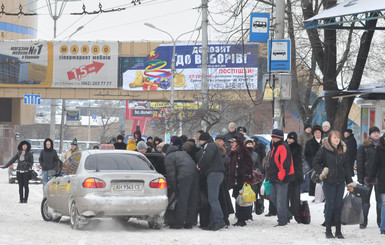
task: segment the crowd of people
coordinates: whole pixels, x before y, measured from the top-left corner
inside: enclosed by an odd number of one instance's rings
[[[324,122],[322,126],[305,124],[303,133],[289,132],[285,140],[283,131],[275,128],[271,134],[270,151],[266,152],[264,143],[255,138],[248,138],[245,127],[237,127],[232,121],[228,126],[228,133],[214,137],[200,129],[194,140],[184,135],[171,137],[169,144],[158,137],[143,139],[140,130],[135,131],[134,136],[125,143],[123,135],[118,135],[115,142],[109,142],[113,149],[137,151],[146,155],[153,164],[156,170],[167,177],[169,205],[165,215],[165,224],[174,229],[189,229],[198,224],[204,230],[217,231],[230,225],[229,215],[234,213],[237,220],[233,225],[242,227],[247,225],[246,221],[251,220],[253,211],[260,216],[264,211],[264,200],[266,196],[261,193],[262,183],[253,183],[253,173],[257,168],[263,175],[263,179],[271,184],[269,199],[268,216],[277,216],[277,226],[286,226],[293,218],[297,223],[301,223],[301,193],[308,192],[309,196],[315,196],[317,191],[323,191],[324,210],[326,238],[342,238],[340,215],[345,188],[352,193],[357,184],[351,179],[357,172],[357,182],[370,188],[369,197],[362,200],[364,222],[358,226],[364,230],[368,224],[368,215],[370,207],[370,195],[374,187],[376,199],[377,223],[381,234],[385,234],[385,134],[381,137],[379,128],[374,126],[369,129],[369,135],[358,147],[352,129],[347,129],[342,136],[338,131],[332,130],[329,122]],[[18,153],[2,168],[6,168],[18,160],[17,175],[19,186],[20,203],[28,203],[28,172],[33,163],[33,156],[30,152],[31,146],[28,141],[21,141],[18,147]],[[61,162],[53,146],[53,141],[47,137],[39,158],[42,168],[43,186],[57,173]],[[234,208],[230,197],[237,199],[245,183],[251,184],[257,198],[254,205],[240,205],[236,200]],[[78,150],[76,137],[64,157],[64,161]],[[312,169],[320,181],[312,181],[310,172],[304,169]],[[335,234],[331,232],[335,225]],[[228,190],[232,190],[231,197]]]

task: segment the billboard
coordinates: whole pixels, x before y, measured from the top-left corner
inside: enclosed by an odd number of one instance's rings
[[[258,48],[257,44],[250,44],[240,45],[228,43],[210,43],[208,46],[208,85],[210,90],[243,90],[247,89],[246,80],[249,89],[256,90],[258,82]],[[136,91],[151,90],[170,90],[171,69],[171,65],[173,50],[173,44],[161,44],[147,56],[145,60],[126,70],[123,74],[123,89]],[[177,44],[175,47],[175,71],[174,86],[175,90],[201,90],[202,66],[202,46],[190,44]]]
[[[54,72],[53,87],[86,88],[117,88],[118,72],[118,42],[105,42],[101,41],[95,42],[78,42],[55,42],[54,49]]]
[[[74,88],[117,88],[118,72],[118,42],[58,42],[36,41],[5,41],[0,43],[0,87],[43,87],[47,88],[51,87]]]

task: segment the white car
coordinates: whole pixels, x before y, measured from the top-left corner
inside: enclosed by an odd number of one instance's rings
[[[147,220],[150,228],[160,229],[163,222],[163,217],[168,204],[166,180],[161,174],[157,173],[147,158],[140,153],[121,150],[88,150],[75,153],[63,165],[60,174],[48,182],[44,187],[44,197],[41,206],[41,212],[44,220],[58,222],[62,216],[70,216],[71,228],[80,229],[89,222],[91,218],[112,217],[126,222],[131,218],[137,218]]]

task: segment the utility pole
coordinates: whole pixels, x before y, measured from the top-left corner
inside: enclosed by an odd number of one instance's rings
[[[276,0],[276,22],[274,28],[275,35],[274,35],[276,39],[284,39],[284,30],[285,8],[285,0]],[[283,112],[284,114],[282,102],[280,98],[280,94],[276,97],[275,98],[274,93],[273,91],[274,105],[274,109],[273,128],[277,128],[283,130]],[[279,78],[275,84],[274,90],[276,86],[277,87],[281,90],[281,85],[279,80]],[[273,44],[273,42],[271,42],[271,47]],[[278,74],[275,76],[278,77]]]
[[[202,96],[202,109],[205,110],[208,108],[208,54],[208,10],[207,12],[208,6],[208,0],[202,0],[202,78],[201,82]],[[205,124],[203,125],[202,126],[204,131],[206,131]]]

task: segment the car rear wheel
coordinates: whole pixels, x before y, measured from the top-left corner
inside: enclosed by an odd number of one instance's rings
[[[72,202],[71,206],[70,207],[70,220],[72,229],[74,229],[78,230],[83,228],[89,221],[90,220],[80,215],[79,213],[75,202]]]
[[[48,221],[59,222],[61,218],[61,216],[58,216],[54,218],[49,210],[49,207],[48,203],[47,198],[44,198],[41,205],[41,212],[43,220]]]
[[[156,216],[154,217],[149,220],[148,219],[148,224],[150,228],[155,229],[161,229],[163,222],[163,217],[159,216]]]

